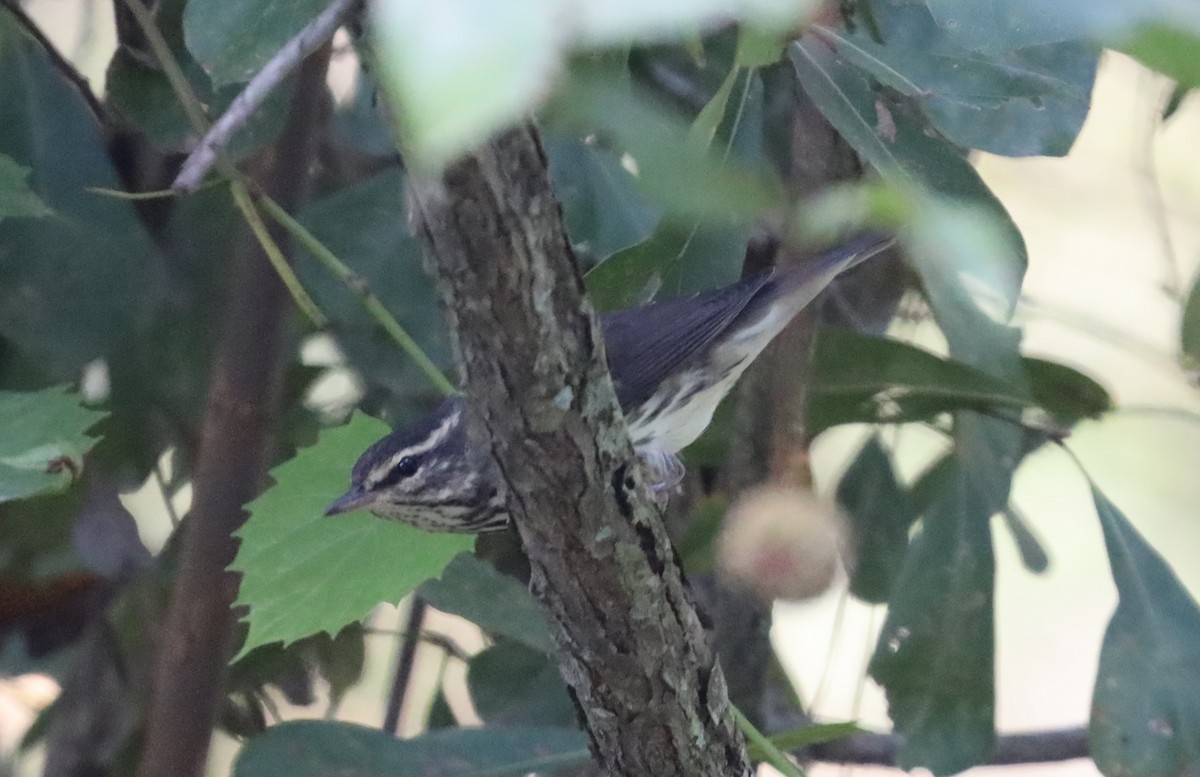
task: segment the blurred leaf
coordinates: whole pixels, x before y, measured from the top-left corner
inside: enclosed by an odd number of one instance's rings
[[[559,4],[565,12],[573,15],[580,40],[585,43],[605,45],[633,40],[682,39],[701,28],[737,19],[759,29],[776,30],[790,30],[807,15],[815,11],[818,4],[812,0],[661,0],[652,4],[637,0],[561,0]]]
[[[834,741],[864,732],[855,722],[834,723],[814,724],[772,735],[769,739],[777,748],[786,752],[795,752],[816,745]],[[751,759],[755,761],[762,761],[764,754],[758,752],[758,748],[751,744],[749,748]]]
[[[449,340],[431,280],[421,267],[421,247],[398,214],[404,213],[403,175],[392,167],[359,184],[335,192],[311,204],[299,214],[299,220],[362,279],[433,361],[444,368],[451,364]],[[366,379],[368,395],[364,407],[385,410],[390,420],[409,420],[441,399],[440,393],[402,351],[386,337],[352,291],[307,252],[297,251],[297,274],[333,325],[333,330],[349,362]]]
[[[897,480],[890,457],[876,434],[872,435],[863,446],[842,477],[837,488],[837,500],[850,517],[855,540],[850,587],[851,594],[870,603],[885,603],[892,593],[896,578],[900,572],[909,543],[909,529],[919,516],[911,506],[906,492]]]
[[[1020,414],[1021,409],[1034,406],[1030,393],[960,362],[943,358],[899,341],[859,334],[847,329],[826,326],[820,333],[814,355],[809,424],[815,432],[843,422],[899,422],[929,419],[941,413],[971,408]]]
[[[478,0],[443,0],[433,4],[418,0],[394,0],[372,5],[379,80],[397,107],[407,164],[424,173],[435,172],[503,127],[517,123],[550,89],[561,66],[561,19],[556,19],[543,0],[510,0],[504,4]]]
[[[637,187],[636,180],[623,166],[615,153],[594,143],[574,138],[552,137],[543,139],[556,196],[562,207],[565,224],[574,249],[593,264],[606,260],[615,253],[640,243],[651,235],[660,219],[659,209],[648,203]]]
[[[587,70],[580,68],[551,107],[557,117],[585,132],[596,132],[618,149],[631,155],[638,168],[637,181],[647,196],[669,213],[696,218],[748,221],[779,201],[779,183],[771,178],[766,166],[749,164],[741,160],[727,160],[724,154],[711,153],[698,144],[688,142],[688,125],[645,93],[618,79],[610,72]],[[734,99],[730,105],[740,108],[742,99]]]
[[[718,493],[707,496],[699,504],[692,508],[687,521],[686,532],[677,545],[683,568],[688,575],[693,576],[710,572],[715,564],[715,543],[720,532],[729,503],[728,494]]]
[[[867,77],[826,43],[810,34],[789,47],[789,55],[802,87],[838,132],[900,193],[900,203],[912,232],[922,235],[935,234],[950,241],[943,251],[954,256],[955,264],[979,278],[984,285],[1007,300],[1009,309],[1014,305],[1026,263],[1024,240],[1004,207],[984,183],[962,152],[931,127],[913,100],[876,92]],[[918,183],[945,197],[928,198],[913,191]],[[908,253],[920,271],[922,256],[915,250]]]
[[[286,43],[329,4],[329,0],[290,0],[282,3],[271,0],[188,0],[183,17],[183,30],[188,50],[209,74],[215,87],[248,81]]]
[[[374,26],[377,35],[381,81],[399,108],[408,164],[417,169],[435,171],[502,128],[517,123],[551,92],[566,55],[573,46],[609,45],[661,38],[686,38],[705,26],[744,18],[760,29],[789,29],[799,22],[808,5],[790,0],[741,0],[733,5],[725,0],[651,3],[520,0],[501,5],[481,0],[449,0],[433,5],[416,0],[395,0],[374,6]],[[611,116],[613,123],[625,123],[631,116]],[[593,93],[586,101],[603,99]]]
[[[959,46],[987,53],[1003,52],[1038,44],[1077,40],[1119,41],[1144,24],[1156,22],[1184,29],[1200,30],[1200,10],[1193,5],[1172,0],[1110,0],[1104,3],[1095,3],[1084,0],[1062,0],[1054,4],[1031,0],[1000,0],[982,5],[972,0],[927,0],[927,4],[937,22]]]
[[[30,170],[16,162],[6,155],[0,153],[0,219],[38,217],[50,215],[54,212],[31,190],[28,181]]]
[[[532,650],[517,642],[503,640],[474,656],[468,665],[467,683],[475,709],[487,725],[540,725],[569,727],[575,725],[577,714],[556,662],[544,653]]]
[[[1031,392],[1038,406],[1049,412],[1057,422],[1070,426],[1088,418],[1095,418],[1113,409],[1113,402],[1106,389],[1094,380],[1069,366],[1055,362],[1029,357],[1024,357],[1023,361]]]
[[[993,606],[994,562],[989,523],[992,507],[970,481],[971,473],[953,459],[946,476],[947,488],[940,491],[923,522],[922,531],[913,538],[893,590],[886,621],[868,671],[886,690],[890,716],[904,741],[896,760],[901,768],[927,767],[936,775],[954,774],[987,760],[994,743],[994,617]]]
[[[1198,276],[1187,299],[1182,318],[1180,337],[1183,356],[1190,362],[1189,367],[1193,369],[1200,368],[1200,276]]]
[[[356,684],[362,676],[365,663],[365,631],[360,623],[351,623],[331,639],[325,633],[313,638],[311,647],[317,667],[330,686],[330,708],[336,710],[346,692]]]
[[[402,741],[377,729],[339,722],[296,721],[277,724],[245,745],[233,769],[233,777],[327,777],[333,773],[343,777],[394,777],[398,775],[436,774],[451,777],[512,777],[589,763],[586,735],[571,729],[531,727],[459,729],[442,730]]]
[[[83,468],[83,456],[96,441],[85,433],[105,415],[81,406],[78,396],[61,387],[28,393],[0,392],[0,503],[43,493],[63,490],[74,481]]]
[[[104,354],[115,344],[132,337],[159,301],[152,263],[156,250],[129,203],[89,193],[87,187],[123,188],[111,164],[95,117],[73,83],[58,71],[47,53],[13,21],[10,13],[0,7],[0,71],[14,76],[0,79],[0,153],[32,171],[28,187],[54,215],[36,219],[6,219],[0,222],[0,333],[41,364],[53,380],[76,380],[79,367]]]
[[[1105,633],[1093,698],[1090,730],[1092,755],[1100,771],[1111,777],[1185,776],[1195,774],[1200,762],[1200,609],[1164,560],[1093,483],[1092,493],[1101,525],[1119,601]]]
[[[419,589],[420,595],[432,606],[442,611],[463,617],[490,633],[506,637],[537,651],[552,654],[555,648],[541,610],[526,587],[514,579],[500,573],[490,564],[468,553],[454,557],[445,567],[440,578],[426,581]]]
[[[1041,541],[1033,531],[1024,516],[1011,505],[1000,512],[1005,525],[1012,536],[1023,564],[1029,571],[1039,574],[1046,572],[1049,567],[1049,558]]]
[[[249,631],[240,656],[258,646],[278,641],[286,644],[319,632],[334,634],[349,622],[363,617],[380,601],[397,602],[425,579],[439,572],[454,554],[471,548],[470,536],[427,533],[400,523],[382,520],[360,512],[331,518],[321,517],[329,502],[346,489],[352,465],[366,448],[390,431],[376,420],[357,414],[348,425],[323,432],[319,443],[302,451],[294,458],[271,471],[276,485],[245,507],[251,515],[238,534],[242,542],[231,568],[243,574],[237,604],[249,606]]]
[[[957,145],[1013,156],[1067,154],[1087,115],[1100,48],[1096,45],[1074,42],[1049,44],[986,55],[960,47],[944,29],[938,26],[924,5],[896,5],[885,1],[873,7],[887,45],[876,43],[866,32],[846,33],[819,26],[819,36],[834,42],[839,53],[886,85],[919,100],[936,128]]]
[[[1161,120],[1164,124],[1170,120],[1176,113],[1187,97],[1191,94],[1193,90],[1176,83],[1173,88],[1171,93],[1161,112]]]
[[[616,254],[587,273],[585,279],[590,299],[599,311],[608,312],[647,303],[665,289],[664,297],[681,296],[707,289],[718,288],[734,281],[740,273],[749,232],[746,227],[713,223],[685,223],[675,219],[663,219],[652,238]],[[669,280],[672,288],[664,289]]]

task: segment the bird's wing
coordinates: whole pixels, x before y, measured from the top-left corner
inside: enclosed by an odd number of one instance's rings
[[[649,399],[660,384],[694,357],[706,351],[765,286],[770,278],[769,274],[759,274],[742,280],[731,286],[691,297],[666,300],[641,307],[618,311],[602,316],[601,325],[610,367],[620,405],[627,411]]]
[[[600,318],[610,368],[620,405],[627,411],[649,399],[660,384],[691,361],[708,353],[738,318],[757,319],[776,299],[785,298],[796,303],[786,312],[789,318],[810,301],[841,272],[874,255],[892,242],[891,238],[867,234],[801,265],[776,273],[765,273],[747,277],[727,287],[685,298],[678,298],[611,313]]]

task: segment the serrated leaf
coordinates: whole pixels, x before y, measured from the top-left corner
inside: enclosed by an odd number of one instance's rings
[[[70,484],[83,467],[83,456],[97,441],[85,433],[106,415],[81,406],[79,397],[62,386],[29,393],[0,392],[0,503],[44,493],[61,490]]]
[[[877,436],[868,439],[843,476],[837,488],[837,501],[850,516],[855,542],[854,562],[851,574],[850,592],[865,601],[879,604],[888,600],[903,563],[908,546],[909,529],[918,516],[913,510],[906,493],[897,480],[890,457]]]
[[[1090,735],[1092,756],[1101,772],[1110,777],[1186,777],[1200,770],[1200,608],[1167,564],[1108,498],[1093,484],[1091,489],[1105,541],[1119,602],[1104,635],[1092,705]]]
[[[438,573],[455,554],[471,548],[471,536],[429,533],[395,522],[383,520],[361,512],[328,518],[322,516],[329,503],[346,489],[351,467],[362,452],[389,431],[382,422],[356,414],[347,425],[325,431],[317,444],[301,451],[296,457],[271,470],[276,484],[246,507],[251,516],[237,534],[242,541],[231,568],[243,574],[237,603],[248,607],[248,635],[241,651],[243,655],[257,646],[275,642],[288,643],[319,632],[335,634],[346,624],[363,617],[379,602],[397,602],[424,580]]]
[[[448,777],[516,777],[590,762],[586,734],[572,729],[537,727],[445,729],[402,741],[380,730],[346,723],[326,721],[295,721],[278,724],[247,743],[234,766],[233,777],[327,777],[334,774],[344,777],[394,777],[398,775],[444,775]]]
[[[992,506],[970,480],[971,472],[952,459],[942,489],[925,517],[922,530],[912,541],[894,588],[885,623],[868,671],[886,689],[890,716],[904,739],[896,763],[903,768],[926,767],[936,775],[950,775],[985,761],[994,745],[994,561],[989,523]]]
[[[49,216],[53,212],[31,189],[27,180],[30,170],[4,154],[0,154],[0,220],[7,218],[22,218]]]
[[[514,579],[500,573],[490,564],[468,553],[457,556],[448,563],[439,578],[424,582],[419,590],[421,596],[432,606],[442,611],[463,617],[490,633],[506,637],[542,653],[552,654],[555,649],[542,611],[525,586]]]
[[[188,0],[183,17],[183,31],[188,50],[209,74],[215,87],[248,81],[280,48],[328,5],[328,0],[291,0],[284,2],[269,0]]]

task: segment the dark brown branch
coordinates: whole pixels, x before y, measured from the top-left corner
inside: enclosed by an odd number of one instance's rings
[[[387,701],[382,729],[389,734],[397,734],[405,700],[412,677],[417,648],[422,640],[422,629],[427,607],[424,598],[414,595],[411,600],[404,628],[399,638],[400,646],[392,688]]]
[[[234,257],[195,473],[193,507],[184,522],[180,560],[158,660],[139,777],[198,777],[203,774],[209,742],[223,692],[224,669],[231,654],[232,617],[230,608],[237,591],[237,577],[226,570],[237,546],[232,533],[246,519],[242,508],[263,486],[269,438],[276,414],[281,380],[287,294],[266,258],[246,237],[244,246]],[[302,199],[317,134],[313,129],[324,103],[324,78],[329,56],[327,48],[304,63],[289,120],[264,166],[270,194],[292,208]]]
[[[560,665],[591,737],[592,750],[605,774],[620,776],[734,777],[751,774],[742,739],[731,718],[724,681],[688,599],[659,515],[650,508],[604,363],[603,344],[566,239],[539,142],[531,127],[507,132],[447,171],[440,182],[415,182],[413,192],[421,228],[458,349],[479,432],[475,442],[491,452],[507,491],[507,501],[531,564],[531,588],[543,605],[561,648]]]
[[[998,736],[992,757],[984,765],[1014,765],[1062,761],[1090,757],[1088,730],[1084,727]],[[801,757],[818,761],[854,764],[895,766],[897,754],[901,745],[901,738],[894,734],[872,734],[859,735],[815,746],[804,752]]]

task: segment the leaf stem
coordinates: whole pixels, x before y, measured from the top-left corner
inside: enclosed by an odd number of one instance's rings
[[[759,756],[786,777],[806,777],[805,772],[799,767],[767,737],[755,727],[739,708],[731,704],[732,716],[745,737],[754,750],[754,755]]]
[[[362,277],[341,260],[313,234],[270,197],[259,192],[259,202],[268,215],[273,219],[322,264],[345,284],[356,296],[367,311],[384,330],[417,365],[437,388],[447,395],[454,392],[454,386],[383,304]]]

